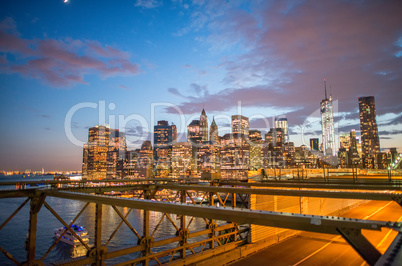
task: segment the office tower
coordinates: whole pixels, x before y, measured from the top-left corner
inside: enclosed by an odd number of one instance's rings
[[[390,165],[392,166],[396,166],[391,164],[396,163],[399,156],[399,154],[396,147],[392,147],[392,149],[391,147],[389,151],[390,155]]]
[[[139,157],[139,149],[135,149],[137,150],[127,151],[126,156],[125,173],[125,178],[131,179],[132,178],[139,178],[140,176],[137,170],[137,165]]]
[[[263,168],[263,141],[261,135],[261,131],[257,130],[251,130],[249,131],[250,159],[250,170],[254,171]]]
[[[265,135],[265,142],[270,146],[275,147],[277,146],[282,147],[282,146],[284,143],[284,132],[282,128],[270,128],[269,133],[268,131]]]
[[[203,109],[200,116],[200,129],[201,141],[207,141],[209,140],[208,129],[208,122],[206,113],[204,107]]]
[[[128,169],[128,178],[153,178],[153,150],[152,146],[151,141],[144,141],[142,144],[140,149],[133,151],[128,152],[128,157],[127,161]]]
[[[178,178],[179,177],[186,177],[191,175],[192,159],[192,147],[191,143],[187,142],[177,142],[173,144],[172,153],[172,177]]]
[[[201,143],[202,142],[201,129],[200,124],[200,120],[193,120],[187,127],[187,141],[189,142],[193,145],[197,145]]]
[[[374,96],[367,97],[360,97],[359,100],[360,127],[361,135],[362,146],[362,150],[363,168],[377,168],[377,156],[380,152],[380,145],[379,140],[378,129],[376,121],[376,112]]]
[[[348,167],[355,167],[359,165],[360,165],[360,158],[358,150],[358,143],[355,130],[352,130],[349,135],[350,140],[350,144],[348,152]]]
[[[283,149],[283,156],[284,160],[288,166],[293,165],[294,155],[295,151],[295,147],[293,142],[287,142],[289,143],[285,143]]]
[[[106,179],[107,173],[107,153],[109,148],[109,144],[110,128],[106,126],[96,126],[89,129],[88,136],[88,142],[84,146],[83,162],[82,173],[83,178],[91,180],[98,179]]]
[[[275,118],[275,128],[280,128],[282,129],[284,134],[284,138],[283,143],[287,143],[289,141],[288,132],[288,123],[287,118],[282,118],[279,117]]]
[[[283,129],[281,128],[271,128],[265,135],[265,145],[263,148],[264,166],[267,167],[274,167],[285,164],[284,163],[283,158],[283,144],[284,146],[283,140],[284,136]]]
[[[247,180],[248,176],[249,162],[249,147],[248,138],[243,134],[236,133],[234,134],[225,134],[221,139],[221,163],[220,167],[222,179],[226,179]]]
[[[161,120],[163,121],[158,121],[158,125],[154,126],[154,148],[153,152],[155,168],[157,177],[168,177],[170,173],[171,169],[171,159],[172,145],[176,142],[177,134],[175,125],[170,125],[167,121]]]
[[[317,138],[310,138],[310,150],[313,151],[319,151],[319,139]]]
[[[240,115],[232,115],[232,133],[235,134],[242,134],[246,136],[244,137],[248,137],[249,133],[249,120],[247,117]]]
[[[107,155],[107,178],[109,179],[118,178],[122,178],[124,173],[123,172],[124,165],[126,157],[127,147],[125,134],[117,129],[109,129],[109,141]]]
[[[344,147],[340,147],[338,151],[338,167],[341,168],[346,168],[348,165],[348,150]]]
[[[208,141],[204,142],[202,142],[202,144],[198,147],[197,148],[196,153],[197,153],[195,158],[196,160],[196,166],[197,174],[200,178],[203,172],[204,173],[219,173],[220,171],[220,146]]]
[[[351,144],[351,142],[350,133],[346,133],[348,134],[340,134],[339,138],[340,144],[340,148],[346,148],[344,149],[348,150]]]
[[[249,130],[249,140],[252,142],[257,142],[262,141],[261,131],[257,130]]]
[[[327,95],[326,84],[326,80],[324,79],[325,94],[325,98],[321,101],[321,105],[320,112],[321,112],[322,138],[323,150],[325,155],[334,155],[335,153],[335,133],[334,126],[333,109],[332,96],[328,99]]]
[[[174,126],[173,122],[171,126],[172,132],[172,143],[178,142],[177,141],[177,128],[175,124]]]
[[[213,116],[213,120],[211,124],[209,134],[210,134],[209,136],[209,140],[214,144],[218,144],[219,142],[218,127],[214,119],[214,117]]]

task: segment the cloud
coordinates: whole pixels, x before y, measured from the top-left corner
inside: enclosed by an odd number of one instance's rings
[[[262,106],[267,107],[274,106],[273,101],[276,106],[281,106],[286,107],[287,103],[285,102],[275,101],[280,99],[281,92],[267,87],[259,86],[261,87],[243,88],[238,89],[232,88],[228,88],[215,93],[209,93],[206,87],[193,83],[189,86],[197,97],[187,97],[188,101],[180,103],[178,106],[184,114],[188,114],[199,113],[200,105],[204,100],[210,111],[226,111],[238,105],[238,101],[241,101],[242,107]],[[175,109],[167,109],[167,112],[175,113]]]
[[[185,96],[181,94],[177,88],[168,88],[168,92],[172,94],[173,95],[181,97],[186,98]]]
[[[401,134],[402,134],[402,130],[397,130],[387,131],[383,130],[385,131],[380,131],[378,132],[380,136],[396,135]]]
[[[49,119],[51,118],[51,115],[41,115],[41,117]]]
[[[132,89],[128,87],[123,85],[119,85],[120,88],[127,90],[131,90]]]
[[[0,23],[0,52],[13,56],[16,59],[10,59],[8,56],[5,63],[3,58],[0,71],[6,73],[17,73],[29,78],[38,79],[54,87],[69,87],[78,83],[85,84],[84,76],[93,74],[105,78],[112,76],[126,75],[125,76],[140,74],[142,71],[137,63],[132,63],[129,59],[130,55],[126,52],[117,49],[110,46],[103,46],[99,43],[95,41],[81,40],[75,40],[68,38],[61,40],[50,39],[34,40],[24,39],[18,36],[15,30],[15,22],[9,18]]]
[[[199,33],[196,39],[203,45],[209,45],[211,53],[220,52],[224,54],[218,67],[220,71],[224,71],[221,88],[212,92],[206,91],[205,95],[192,94],[177,106],[186,114],[198,113],[204,100],[209,112],[231,110],[240,100],[244,108],[271,108],[287,115],[290,126],[301,125],[308,115],[320,110],[320,102],[324,97],[324,78],[327,78],[327,93],[338,101],[338,110],[342,116],[335,118],[339,123],[339,132],[348,132],[352,129],[359,130],[358,97],[371,95],[375,95],[378,125],[396,125],[402,122],[400,116],[382,121],[387,113],[400,114],[402,110],[400,84],[402,84],[402,57],[398,56],[402,49],[402,21],[400,17],[402,6],[398,0],[382,1],[257,1],[243,2],[239,1],[225,2],[216,1],[204,2],[192,6],[192,22],[177,34],[185,34],[190,31]],[[175,109],[165,109],[169,113],[174,113]]]
[[[328,77],[328,85],[332,84],[332,96],[340,101],[340,110],[348,111],[357,106],[357,96],[376,95],[377,110],[384,112],[381,106],[387,106],[391,103],[394,108],[402,107],[392,95],[402,96],[400,89],[402,60],[394,55],[398,49],[395,43],[401,34],[402,21],[399,17],[402,6],[397,1],[381,2],[361,2],[353,3],[334,1],[317,3],[308,1],[295,5],[285,6],[282,1],[274,1],[273,4],[254,6],[253,12],[243,12],[242,16],[237,15],[238,11],[231,11],[226,14],[224,22],[206,40],[212,44],[222,47],[222,43],[228,43],[232,46],[240,45],[245,51],[241,56],[224,61],[222,65],[226,70],[225,83],[232,87],[253,87],[261,85],[276,87],[284,92],[279,100],[290,105],[303,103],[308,111],[324,97],[323,77]],[[305,101],[307,95],[314,100]],[[386,75],[377,75],[380,70]],[[379,94],[379,90],[388,92]]]
[[[162,1],[154,0],[137,0],[134,6],[149,9],[155,8],[160,6],[164,3]]]

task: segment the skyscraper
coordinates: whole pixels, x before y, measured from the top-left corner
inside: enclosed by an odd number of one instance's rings
[[[209,134],[210,134],[209,139],[213,144],[218,144],[219,142],[218,127],[213,117],[213,120],[211,124]]]
[[[136,178],[152,178],[153,176],[153,150],[151,142],[147,140],[142,143],[141,149],[137,150],[135,154],[137,158],[129,158],[132,159],[136,159],[135,168],[134,166],[133,173],[133,177]]]
[[[350,146],[348,152],[348,167],[355,167],[360,164],[360,159],[357,144],[358,144],[355,130],[352,130],[350,133]]]
[[[362,144],[362,151],[363,167],[368,168],[377,168],[377,156],[380,152],[380,147],[379,140],[378,129],[376,121],[376,112],[374,96],[370,96],[368,97],[360,97],[359,100],[360,127]]]
[[[126,141],[125,133],[121,132],[117,129],[109,129],[110,134],[109,135],[109,142],[107,156],[107,179],[116,178],[123,178],[123,168],[126,157],[127,148]]]
[[[192,147],[191,143],[187,142],[177,142],[173,145],[172,156],[172,176],[176,178],[179,177],[188,176],[191,174],[191,170],[192,164],[191,165],[192,157]]]
[[[89,129],[88,136],[88,142],[84,146],[83,162],[82,173],[83,178],[90,179],[106,179],[107,169],[107,155],[109,148],[109,144],[110,128],[107,126],[96,126]]]
[[[208,141],[209,136],[208,135],[208,122],[206,113],[204,107],[200,116],[200,129],[201,141]]]
[[[257,130],[250,130],[249,133],[249,143],[250,149],[249,153],[250,159],[250,170],[257,170],[262,168],[263,166],[263,148],[264,144],[261,135],[261,131]]]
[[[241,115],[232,115],[232,134],[241,134],[245,135],[246,138],[248,138],[249,132],[249,118]]]
[[[340,142],[340,148],[346,148],[344,149],[348,150],[351,144],[351,137],[350,133],[345,133],[347,134],[340,134],[339,138]]]
[[[170,125],[167,121],[161,120],[163,121],[158,121],[158,125],[154,126],[154,151],[153,151],[155,167],[156,169],[156,173],[158,177],[166,177],[170,174],[171,166],[172,145],[176,142],[177,134],[177,130],[175,125]]]
[[[187,127],[187,141],[191,143],[193,145],[199,144],[202,142],[201,129],[200,124],[200,120],[192,120],[192,121]]]
[[[321,101],[321,106],[320,110],[321,114],[322,136],[322,140],[323,150],[325,155],[335,155],[335,133],[334,126],[333,109],[332,96],[328,99],[327,95],[326,84],[326,80],[324,79],[325,94],[325,98]]]
[[[248,176],[249,162],[249,155],[250,147],[248,139],[244,134],[235,133],[231,134],[225,134],[221,139],[221,160],[220,168],[222,179],[226,179],[247,180]]]
[[[313,151],[319,151],[319,139],[317,138],[310,138],[310,149]]]
[[[289,141],[288,132],[288,123],[287,118],[282,118],[278,117],[276,118],[275,119],[275,128],[281,128],[283,130],[284,136],[283,142],[286,143]]]

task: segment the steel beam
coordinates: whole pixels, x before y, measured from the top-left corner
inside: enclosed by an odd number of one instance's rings
[[[284,181],[272,181],[249,183],[245,182],[221,181],[219,184],[223,186],[230,186],[251,187],[249,186],[258,187],[276,187],[299,188],[309,188],[340,189],[366,190],[400,190],[402,187],[402,183],[397,183],[393,184],[388,182],[374,183],[346,183],[316,182],[306,182]]]
[[[378,261],[381,256],[381,253],[362,235],[360,229],[352,228],[346,228],[341,227],[337,228],[337,230],[342,237],[352,246],[369,265],[373,265]]]
[[[11,214],[0,226],[0,232],[6,224],[21,210],[30,199],[28,198]]]
[[[132,247],[115,250],[104,254],[104,258],[105,260],[114,258],[141,251],[143,250],[143,245],[138,245]],[[148,255],[149,259],[159,256],[163,253],[176,252],[183,248],[190,249],[198,245],[206,244],[211,240],[205,239],[191,244],[187,243],[183,247],[171,248],[153,255],[152,254]],[[95,259],[90,257],[84,258],[79,258],[65,262],[58,263],[57,265],[84,265],[88,264],[95,263]],[[158,247],[170,244],[176,242],[180,241],[181,237],[175,236],[170,238],[156,241],[154,242],[153,247]],[[189,234],[189,238],[195,238],[207,234],[211,231],[208,229],[190,233]],[[217,230],[225,230],[234,228],[233,224],[227,224],[218,227]],[[238,241],[230,244],[234,244],[238,246],[245,243],[245,241]],[[134,260],[134,261],[139,262],[143,261],[146,258],[142,257]],[[130,260],[125,262],[121,263],[121,265],[126,265],[130,263]],[[244,229],[238,232],[241,233],[249,229]]]
[[[8,181],[0,182],[0,186],[21,185],[41,185],[45,184],[45,185],[68,184],[82,184],[91,183],[95,184],[102,183],[138,183],[161,182],[166,182],[189,181],[194,181],[201,180],[198,178],[156,178],[142,179],[139,178],[135,179],[114,179],[92,180],[51,180],[29,181]]]
[[[199,191],[221,193],[251,194],[270,195],[292,196],[301,197],[337,198],[358,199],[380,200],[389,201],[393,200],[401,204],[402,200],[402,193],[394,192],[358,192],[346,191],[316,190],[310,190],[288,189],[253,188],[235,187],[217,187],[198,185],[184,185],[165,184],[157,186],[160,188],[175,190],[182,190],[182,189]]]
[[[29,227],[28,232],[27,247],[27,261],[28,265],[30,265],[34,263],[35,259],[36,245],[37,225],[37,215],[41,208],[44,202],[46,196],[42,194],[40,194],[31,198],[30,208]]]
[[[277,227],[299,230],[323,233],[338,234],[337,227],[352,228],[374,230],[379,230],[383,227],[389,227],[388,222],[355,219],[340,217],[312,215],[278,212],[231,208],[207,206],[202,206],[190,204],[183,204],[141,200],[120,198],[116,197],[92,195],[80,193],[66,192],[56,192],[48,191],[46,195],[62,198],[113,205],[131,208],[184,215],[235,222],[239,224],[253,224]]]
[[[393,241],[386,251],[376,263],[375,265],[377,266],[388,265],[398,266],[402,265],[402,232],[399,232],[398,234]]]

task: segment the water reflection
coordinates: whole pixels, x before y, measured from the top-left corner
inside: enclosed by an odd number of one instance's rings
[[[57,257],[62,260],[66,260],[72,258],[76,258],[84,256],[87,254],[87,249],[82,245],[75,246],[69,245],[63,242],[58,242],[55,249],[58,255]],[[56,239],[57,238],[54,238],[54,242]]]

